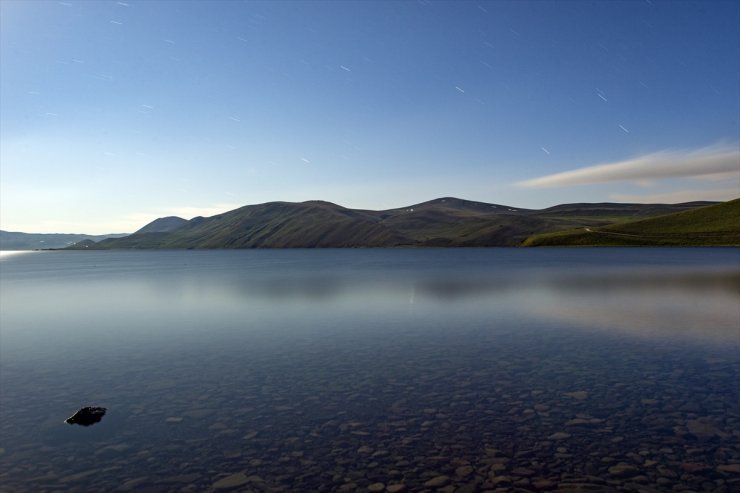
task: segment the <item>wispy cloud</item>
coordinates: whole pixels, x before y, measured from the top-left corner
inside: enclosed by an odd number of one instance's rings
[[[517,183],[517,186],[524,188],[549,188],[615,182],[643,182],[671,178],[697,178],[706,179],[721,175],[725,179],[740,178],[740,148],[723,145],[716,145],[693,150],[666,150],[637,157],[623,161],[599,164],[569,171],[548,175]]]

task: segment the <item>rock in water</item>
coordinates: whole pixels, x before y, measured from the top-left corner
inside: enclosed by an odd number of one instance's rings
[[[100,407],[83,407],[76,412],[71,416],[65,420],[65,423],[70,424],[75,424],[83,426],[89,426],[101,421],[106,412],[106,408]]]

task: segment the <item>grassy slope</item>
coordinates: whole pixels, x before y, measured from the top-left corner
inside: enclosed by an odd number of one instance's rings
[[[523,246],[740,246],[740,199],[727,202],[644,219],[617,223],[603,227],[573,230],[535,235],[525,241]]]
[[[380,211],[362,211],[380,219],[383,225],[408,240],[415,246],[467,246],[480,245],[499,246],[515,244],[516,241],[506,235],[495,234],[510,221],[510,214],[501,214],[507,211],[506,206],[446,197],[402,208]],[[520,235],[526,226],[523,222],[520,226]]]

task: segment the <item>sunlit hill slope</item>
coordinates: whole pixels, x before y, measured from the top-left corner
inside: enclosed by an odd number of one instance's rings
[[[740,245],[740,198],[729,202],[643,219],[623,222],[596,228],[583,227],[575,230],[535,235],[524,242],[524,246],[629,246],[633,245],[670,246],[720,246]]]

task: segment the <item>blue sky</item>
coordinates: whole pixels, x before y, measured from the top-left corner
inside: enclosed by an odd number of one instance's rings
[[[13,231],[106,233],[133,231],[156,217],[210,215],[243,205],[276,200],[296,201],[323,199],[354,208],[384,209],[449,196],[537,209],[567,202],[677,202],[689,200],[723,200],[740,197],[740,2],[627,1],[445,2],[420,1],[336,2],[18,1],[0,0],[0,228]]]

